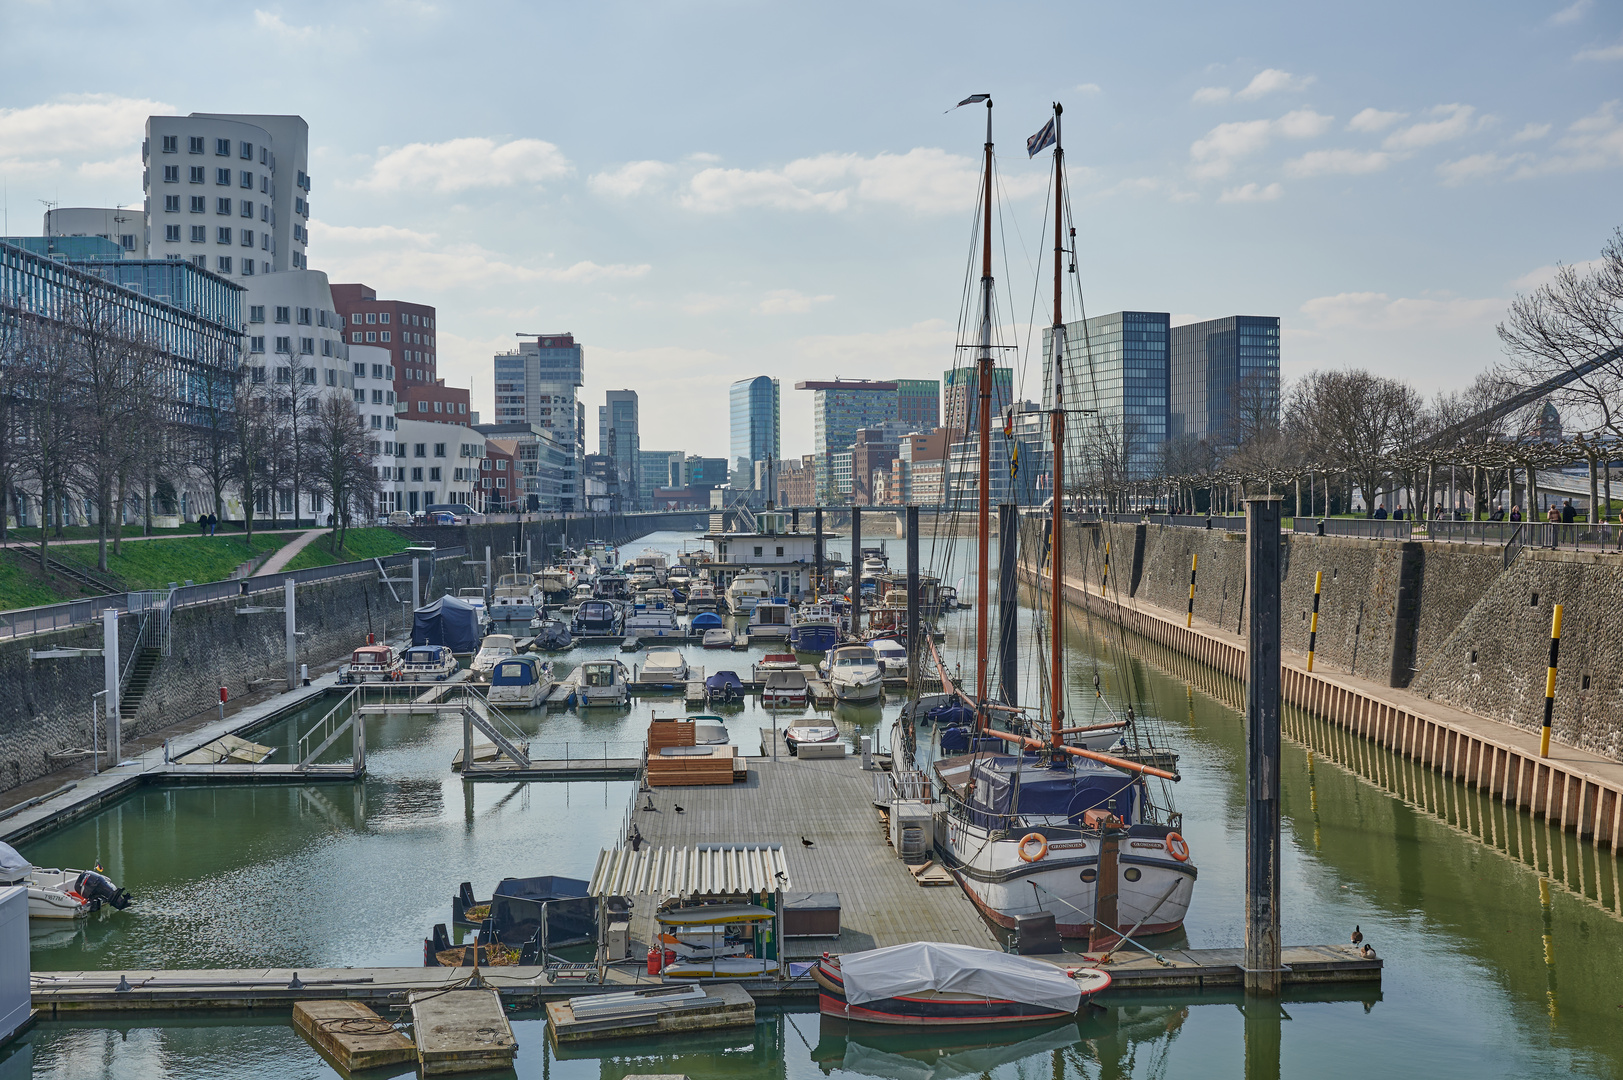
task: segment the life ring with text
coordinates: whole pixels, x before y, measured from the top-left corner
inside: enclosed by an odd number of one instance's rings
[[[1048,843],[1045,836],[1039,833],[1033,832],[1023,837],[1019,843],[1018,848],[1019,857],[1024,861],[1029,863],[1039,861],[1048,855]],[[1035,854],[1031,853],[1030,847],[1034,842],[1036,846]]]
[[[1165,838],[1166,849],[1173,859],[1179,862],[1187,862],[1190,856],[1188,844],[1178,832],[1169,832]]]

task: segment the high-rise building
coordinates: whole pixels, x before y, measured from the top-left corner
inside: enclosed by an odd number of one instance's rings
[[[836,496],[849,492],[849,451],[858,430],[897,418],[897,383],[888,381],[836,379],[832,381],[811,381],[796,383],[796,389],[814,391],[814,444],[817,470],[816,481],[819,498],[833,500]],[[835,454],[846,453],[841,469],[844,492],[837,491],[834,481]]]
[[[1220,447],[1234,446],[1259,431],[1278,426],[1280,399],[1280,321],[1278,317],[1231,316],[1170,328],[1169,436],[1198,438]]]
[[[571,460],[559,496],[562,509],[574,510],[580,461],[584,456],[584,404],[577,401],[577,390],[584,382],[583,348],[570,333],[537,335],[534,340],[522,341],[517,349],[494,357],[495,424],[527,424],[547,434],[548,454],[561,447]]]
[[[186,116],[149,116],[143,146],[146,246],[151,258],[182,258],[220,274],[240,278],[308,267],[311,180],[308,174],[308,125],[300,116],[193,113]]]
[[[375,290],[361,283],[333,284],[331,288],[335,308],[344,318],[344,336],[351,345],[371,345],[388,352],[402,419],[467,425],[470,421],[470,394],[467,388],[448,387],[436,374],[437,350],[437,318],[434,306],[378,298]]]
[[[944,371],[942,383],[944,426],[960,437],[963,433],[978,431],[978,412],[979,404],[978,369],[974,365]],[[1000,423],[1000,418],[1013,400],[1013,371],[1007,367],[994,367],[992,391],[992,425],[995,429]]]
[[[732,383],[730,390],[730,446],[731,468],[742,473],[753,481],[756,462],[775,461],[780,455],[780,386],[778,380],[764,375]]]
[[[606,404],[598,409],[598,453],[614,460],[618,476],[618,488],[622,495],[622,506],[629,509],[640,489],[640,437],[637,393],[632,389],[606,391]]]
[[[930,431],[940,425],[941,383],[936,380],[897,379],[896,383],[898,400],[897,419],[909,425],[914,431]]]
[[[686,455],[680,451],[644,451],[639,452],[639,487],[638,496],[643,506],[651,505],[654,490],[664,488],[680,488],[683,484],[683,473]]]
[[[1170,349],[1170,315],[1166,313],[1124,311],[1066,324],[1063,381],[1066,409],[1095,410],[1091,415],[1079,416],[1066,426],[1066,470],[1068,481],[1082,482],[1105,469],[1112,479],[1147,477],[1159,472],[1162,447],[1168,434]],[[1044,409],[1053,408],[1049,330],[1045,329],[1043,346],[1044,368]]]

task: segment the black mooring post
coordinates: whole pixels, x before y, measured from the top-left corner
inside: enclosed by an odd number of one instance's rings
[[[920,556],[918,507],[910,504],[906,510],[907,601],[907,631],[908,685],[910,689],[917,687],[920,653],[924,638],[921,630],[919,594]]]
[[[1280,610],[1280,542],[1281,502],[1278,497],[1247,500],[1247,596],[1250,604],[1247,650],[1247,715],[1246,896],[1244,959],[1246,993],[1257,995],[1278,995],[1281,986],[1280,899]]]
[[[1016,565],[1018,522],[1017,506],[1005,503],[998,506],[999,542],[999,578],[998,589],[999,611],[998,660],[999,680],[1002,700],[1009,705],[1018,705],[1016,649],[1017,635],[1017,604]]]
[[[821,590],[824,586],[824,550],[823,527],[823,510],[821,506],[817,506],[814,510],[814,571],[815,575],[814,590],[814,597],[820,598]]]
[[[861,508],[853,505],[851,509],[851,547],[850,570],[851,587],[850,622],[852,638],[861,640],[861,569],[862,565],[861,548]]]

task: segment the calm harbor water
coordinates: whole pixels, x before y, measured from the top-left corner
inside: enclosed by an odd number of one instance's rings
[[[755,1029],[557,1054],[537,1016],[517,1017],[518,1077],[610,1078],[651,1071],[703,1077],[1036,1077],[1425,1076],[1430,1077],[1623,1076],[1623,906],[1614,859],[1312,719],[1290,714],[1284,764],[1284,939],[1291,943],[1342,942],[1356,923],[1387,962],[1381,989],[1293,993],[1279,1003],[1249,1004],[1234,996],[1110,999],[1108,1010],[1056,1028],[970,1035],[898,1034],[838,1025],[811,1012],[762,1011]],[[448,768],[461,731],[423,719],[371,723],[368,777],[359,784],[161,789],[146,791],[24,849],[36,863],[82,865],[98,859],[140,902],[78,928],[35,932],[35,969],[417,964],[430,926],[448,920],[450,895],[466,879],[483,895],[502,876],[553,873],[587,877],[599,849],[617,836],[632,792],[630,783],[462,783]],[[1098,625],[1073,627],[1069,649],[1073,723],[1085,711],[1095,669],[1109,700],[1157,718],[1183,756],[1176,800],[1201,878],[1184,935],[1192,947],[1238,946],[1242,937],[1243,733],[1237,686],[1166,651]],[[336,1075],[280,1017],[145,1017],[41,1023],[0,1059],[0,1077],[328,1077]],[[592,755],[637,741],[651,714],[680,711],[679,699],[641,699],[630,710],[515,714],[538,746],[569,743]],[[725,713],[735,743],[750,749],[772,716],[751,704]],[[885,732],[901,701],[837,716],[848,735]],[[691,663],[744,669],[753,655],[688,649]],[[973,614],[949,615],[949,653],[973,630]],[[320,715],[314,711],[260,737],[275,744]],[[674,549],[686,537],[662,533],[626,547]],[[894,565],[903,545],[888,541]]]

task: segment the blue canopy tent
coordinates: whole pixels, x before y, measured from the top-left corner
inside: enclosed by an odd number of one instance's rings
[[[479,610],[470,603],[451,596],[445,596],[415,611],[412,638],[412,645],[443,645],[458,653],[475,652],[481,639]]]

